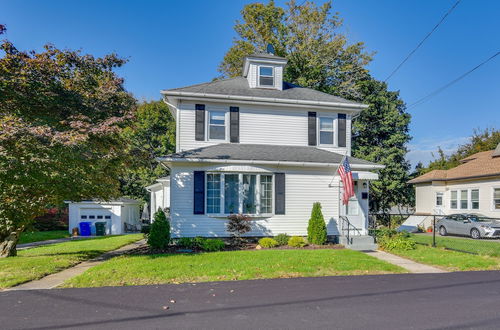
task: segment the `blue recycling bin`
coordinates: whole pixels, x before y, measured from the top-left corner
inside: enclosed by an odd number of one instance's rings
[[[80,236],[91,236],[91,222],[80,222],[79,224],[80,232]]]

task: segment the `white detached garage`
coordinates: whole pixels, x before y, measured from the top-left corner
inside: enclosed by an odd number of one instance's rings
[[[95,222],[106,222],[106,235],[114,235],[123,234],[126,228],[140,230],[140,208],[141,202],[131,199],[125,198],[121,198],[113,201],[93,201],[93,200],[77,202],[67,202],[69,207],[69,232],[71,233],[74,227],[79,228],[79,222],[92,222],[91,229],[93,235],[95,235]]]

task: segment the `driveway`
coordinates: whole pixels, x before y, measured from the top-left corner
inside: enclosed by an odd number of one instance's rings
[[[500,316],[497,312],[500,301],[500,271],[433,274],[389,275],[282,279],[133,287],[115,287],[84,289],[64,289],[0,292],[0,323],[2,329],[61,329],[65,328],[108,329],[152,329],[156,328],[253,329],[259,328],[274,329],[286,328],[291,329],[333,328],[352,329],[437,329],[486,328],[497,329],[500,322]]]

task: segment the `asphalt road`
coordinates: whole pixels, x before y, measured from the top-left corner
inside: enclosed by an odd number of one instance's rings
[[[21,291],[0,292],[0,329],[63,329],[68,328],[109,329],[156,329],[160,328],[225,329],[334,329],[468,329],[481,328],[498,329],[500,325],[500,272],[467,272],[453,273],[306,278],[206,283],[174,285]]]

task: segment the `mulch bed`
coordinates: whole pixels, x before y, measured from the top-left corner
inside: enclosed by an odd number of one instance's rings
[[[126,255],[143,255],[166,254],[178,254],[195,253],[199,253],[206,252],[198,248],[188,249],[173,245],[166,249],[151,249],[149,246],[145,245],[140,247],[127,251]],[[299,249],[304,250],[332,249],[344,249],[344,246],[339,244],[313,245],[308,245],[302,248],[298,248],[287,246],[280,246],[275,248],[267,249],[263,248],[261,249],[257,249],[257,243],[247,243],[240,247],[230,246],[228,245],[223,251],[228,251],[251,250],[257,251],[260,250],[295,250]]]

